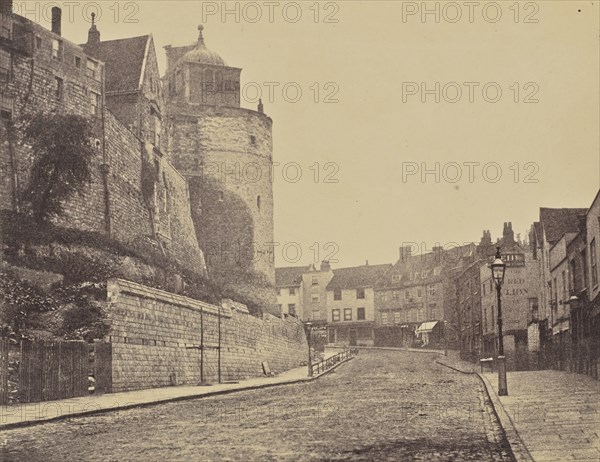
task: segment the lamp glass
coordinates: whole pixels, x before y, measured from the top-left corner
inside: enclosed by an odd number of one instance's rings
[[[505,271],[506,266],[500,258],[496,258],[492,264],[491,267],[492,272],[492,276],[497,286],[501,286],[503,282]]]

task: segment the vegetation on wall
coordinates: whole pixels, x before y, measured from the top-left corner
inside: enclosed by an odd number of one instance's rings
[[[31,146],[33,161],[28,183],[22,192],[22,200],[30,206],[30,213],[38,225],[62,213],[64,202],[76,194],[83,194],[85,187],[91,180],[91,162],[96,152],[91,143],[93,136],[92,126],[89,120],[78,115],[44,114],[36,114],[26,121],[23,132],[23,142]]]

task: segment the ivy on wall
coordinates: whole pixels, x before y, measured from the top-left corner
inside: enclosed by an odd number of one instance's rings
[[[88,119],[72,114],[36,114],[26,121],[23,132],[23,142],[32,147],[33,161],[29,180],[22,193],[22,201],[29,205],[33,219],[39,224],[63,213],[64,202],[76,194],[83,194],[86,186],[91,180],[91,163],[96,152],[91,143],[93,132],[91,123]]]

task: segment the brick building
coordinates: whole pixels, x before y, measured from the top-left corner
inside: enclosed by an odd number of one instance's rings
[[[449,329],[455,329],[456,293],[454,278],[464,259],[473,253],[474,244],[447,249],[437,246],[430,252],[413,256],[411,246],[404,246],[400,248],[399,260],[394,264],[392,269],[379,280],[375,288],[375,304],[376,308],[375,325],[375,343],[385,346],[413,346],[418,339],[431,345],[442,342],[441,333],[444,329],[444,325]],[[430,335],[434,329],[438,337]]]
[[[326,293],[327,320],[328,326],[328,342],[349,345],[374,345],[375,305],[375,288],[379,280],[392,268],[392,264],[372,265],[365,265],[357,267],[335,269],[331,281],[327,284]]]
[[[580,230],[580,222],[586,215],[588,209],[582,208],[540,208],[540,221],[533,224],[531,235],[531,246],[534,257],[538,263],[539,283],[537,289],[538,309],[537,319],[533,319],[528,328],[528,336],[531,340],[539,367],[549,367],[553,365],[564,366],[565,357],[562,349],[568,341],[569,335],[569,296],[566,292],[568,277],[568,269],[565,262],[568,246]]]
[[[275,285],[277,296],[277,300],[282,318],[287,315],[296,317],[300,319],[305,320],[304,306],[303,273],[309,270],[311,267],[284,267],[275,269]]]

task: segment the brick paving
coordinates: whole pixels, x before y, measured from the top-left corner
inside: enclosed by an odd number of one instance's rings
[[[562,371],[544,370],[538,371],[508,372],[507,379],[509,395],[498,397],[502,407],[496,411],[504,414],[500,419],[510,420],[507,425],[512,423],[530,458],[523,454],[522,460],[547,461],[600,461],[599,435],[600,429],[600,383],[589,377]],[[483,377],[488,387],[497,395],[497,374],[485,373]]]
[[[265,461],[379,461],[417,460],[432,461],[464,460],[485,461],[509,461],[514,460],[481,382],[477,376],[459,373],[436,363],[437,355],[397,351],[361,351],[359,356],[318,380],[157,405],[58,421],[32,427],[4,430],[0,459],[8,461],[107,460],[147,461],[178,460],[218,461],[222,460]]]
[[[491,396],[498,417],[502,425],[514,455],[518,461],[552,462],[557,461],[600,461],[600,382],[586,376],[562,371],[544,370],[536,371],[508,372],[507,377],[508,396],[497,396],[498,378],[497,373],[484,372],[480,374]],[[438,358],[439,362],[467,373],[480,373],[480,366],[459,360],[456,352],[450,352],[450,356]]]

